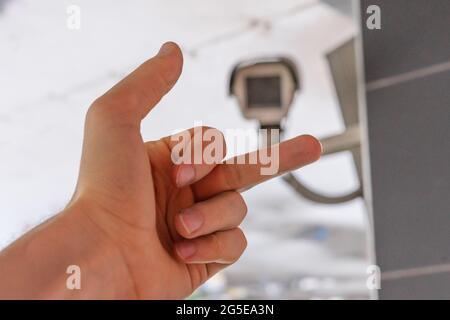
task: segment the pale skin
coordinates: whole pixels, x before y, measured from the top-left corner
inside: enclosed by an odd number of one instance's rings
[[[172,140],[168,137],[156,141],[144,142],[140,133],[140,123],[175,84],[181,73],[183,61],[179,47],[173,43],[166,43],[157,55],[143,64],[93,103],[86,116],[84,141],[78,182],[73,198],[63,211],[26,234],[0,253],[0,299],[178,299],[186,297],[217,272],[237,261],[247,246],[246,238],[239,226],[246,214],[248,208],[239,192],[272,177],[261,175],[259,164],[174,164],[171,159]],[[280,169],[278,174],[302,167],[317,160],[321,153],[320,143],[312,136],[300,136],[280,144]],[[81,270],[81,290],[69,290],[66,285],[67,269],[71,265],[78,265]]]

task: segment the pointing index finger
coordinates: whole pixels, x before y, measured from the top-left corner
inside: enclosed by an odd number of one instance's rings
[[[314,137],[307,135],[303,135],[281,143],[272,148],[253,152],[245,155],[238,156],[216,166],[212,172],[204,178],[193,185],[194,192],[197,199],[206,199],[219,193],[224,191],[235,190],[244,190],[262,182],[290,171],[297,169],[313,162],[319,159],[322,152],[322,147],[319,141]],[[275,171],[271,167],[278,160],[278,166]],[[261,155],[266,155],[266,159],[261,159]],[[256,159],[256,163],[250,161]]]

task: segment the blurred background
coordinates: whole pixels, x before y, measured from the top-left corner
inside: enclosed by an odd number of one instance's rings
[[[257,129],[258,123],[243,119],[235,100],[228,96],[228,82],[231,70],[237,62],[249,58],[279,55],[290,56],[299,67],[302,85],[285,125],[285,138],[306,133],[321,137],[339,133],[345,129],[326,55],[356,35],[357,27],[353,18],[318,0],[235,0],[219,1],[197,0],[136,0],[130,1],[0,0],[0,250],[29,229],[61,210],[70,199],[76,183],[81,149],[84,115],[91,102],[141,63],[156,53],[162,43],[169,40],[179,43],[185,55],[184,73],[177,85],[142,124],[143,140],[156,139],[180,129],[195,126],[198,122],[224,130],[238,128]],[[364,202],[361,198],[337,205],[319,205],[299,197],[282,179],[275,179],[243,193],[250,209],[243,228],[248,237],[249,247],[238,263],[213,278],[194,294],[192,298],[245,299],[365,299],[370,297],[366,286],[368,259],[368,221]],[[332,194],[341,194],[358,188],[359,182],[351,154],[344,152],[328,156],[296,173],[309,187]],[[81,10],[81,29],[72,30],[67,27],[67,7],[77,5]],[[233,141],[228,141],[230,150],[234,150]]]

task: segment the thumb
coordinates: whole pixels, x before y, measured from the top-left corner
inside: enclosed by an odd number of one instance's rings
[[[138,194],[138,190],[149,190],[148,182],[143,180],[144,173],[149,171],[149,164],[145,147],[143,143],[139,128],[141,121],[167,92],[172,88],[181,74],[182,66],[182,55],[178,46],[174,43],[165,43],[157,55],[144,63],[93,103],[89,109],[86,116],[83,148],[77,192],[82,192],[88,186],[97,185],[117,186],[118,194]]]
[[[92,113],[100,113],[103,121],[113,120],[130,124],[138,124],[174,85],[178,79],[182,71],[183,59],[181,51],[177,44],[170,42],[166,42],[160,49],[157,55],[146,61],[102,96],[94,102],[89,111]]]

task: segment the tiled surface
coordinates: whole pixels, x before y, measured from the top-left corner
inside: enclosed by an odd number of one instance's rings
[[[450,280],[450,273],[444,273],[442,274],[438,274],[407,278],[383,282],[379,298],[385,300],[405,300],[403,299],[414,300],[430,299],[437,300],[450,300],[450,290],[449,286]]]
[[[371,92],[367,96],[368,105],[369,133],[371,140],[372,183],[374,196],[373,203],[375,218],[375,235],[377,251],[377,259],[383,271],[387,271],[419,266],[437,264],[450,261],[450,169],[449,165],[450,153],[450,71],[428,77]]]
[[[404,79],[400,82],[369,91],[367,95],[367,108],[370,148],[374,230],[377,262],[383,272],[450,263],[450,70],[421,77]],[[370,82],[407,73],[445,62],[450,61],[450,1],[440,0],[426,2],[421,0],[371,1],[363,0],[361,9],[363,17],[363,35],[366,81]],[[381,298],[449,298],[450,275],[443,273],[382,282]],[[365,28],[365,10],[368,4],[378,4],[382,11],[382,30],[370,31]]]
[[[364,28],[364,36],[366,43],[364,50],[365,61],[371,66],[366,72],[366,80],[369,82],[394,75],[407,72],[434,64],[450,60],[450,0],[393,0],[362,0],[361,10],[364,18],[368,16],[365,12],[368,5],[379,5],[381,9],[382,30],[375,31]]]

